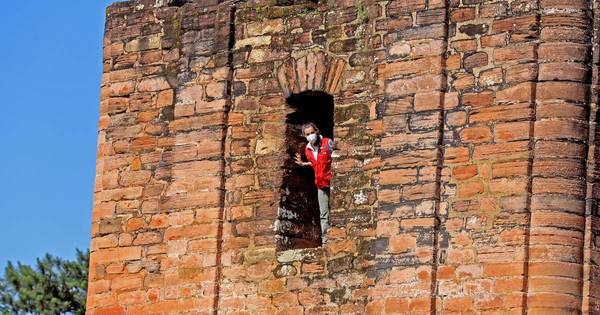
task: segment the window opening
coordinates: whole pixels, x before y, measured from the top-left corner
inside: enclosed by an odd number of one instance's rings
[[[190,1],[188,0],[171,0],[168,4],[170,5],[168,6],[173,6],[180,7]]]
[[[321,220],[317,187],[315,183],[315,172],[312,166],[300,166],[295,161],[296,153],[300,154],[303,162],[310,162],[305,155],[307,140],[302,134],[302,125],[311,122],[315,124],[323,137],[333,139],[333,97],[327,93],[315,91],[307,91],[292,95],[286,100],[289,107],[294,110],[286,116],[285,149],[286,158],[283,165],[283,177],[281,189],[281,196],[278,211],[277,234],[277,246],[279,250],[284,250],[317,247],[322,244],[321,233]]]

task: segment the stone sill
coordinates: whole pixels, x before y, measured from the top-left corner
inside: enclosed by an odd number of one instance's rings
[[[319,247],[315,248],[293,249],[277,252],[277,261],[280,263],[307,262],[315,262],[320,261],[325,251],[325,247]]]

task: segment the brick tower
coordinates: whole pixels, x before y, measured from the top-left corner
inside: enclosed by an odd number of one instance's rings
[[[127,314],[600,314],[600,223],[597,212],[598,186],[597,110],[598,92],[598,7],[594,0],[250,0],[135,0],[111,5],[107,11],[92,231],[88,302],[89,315]],[[321,247],[311,175],[291,163],[294,153],[303,150],[298,125],[312,119],[335,139],[329,242]]]

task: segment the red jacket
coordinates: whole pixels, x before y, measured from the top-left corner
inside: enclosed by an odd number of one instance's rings
[[[330,146],[330,139],[323,136],[320,140],[320,146],[317,154],[318,158],[315,160],[313,155],[313,151],[307,145],[305,149],[305,154],[311,163],[314,170],[315,176],[315,183],[317,188],[321,188],[330,187],[330,182],[332,177],[331,164],[332,159],[331,154],[332,149]]]

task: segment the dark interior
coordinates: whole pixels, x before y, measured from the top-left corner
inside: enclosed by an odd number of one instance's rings
[[[186,3],[190,1],[188,0],[171,0],[169,3],[170,6],[174,6],[179,7],[183,6]]]
[[[304,123],[311,122],[315,123],[323,136],[333,138],[333,97],[327,93],[315,91],[306,91],[301,93],[292,95],[287,99],[287,103],[294,111],[287,115],[286,121],[287,125],[285,137],[286,141],[286,159],[283,166],[284,171],[281,197],[279,205],[278,218],[279,222],[278,227],[277,245],[279,250],[319,247],[321,243],[320,231],[319,210],[317,199],[317,191],[314,181],[314,174],[311,166],[298,166],[294,161],[294,157],[297,152],[301,154],[303,161],[308,161],[304,155],[305,146],[307,142],[301,134],[301,127]]]

